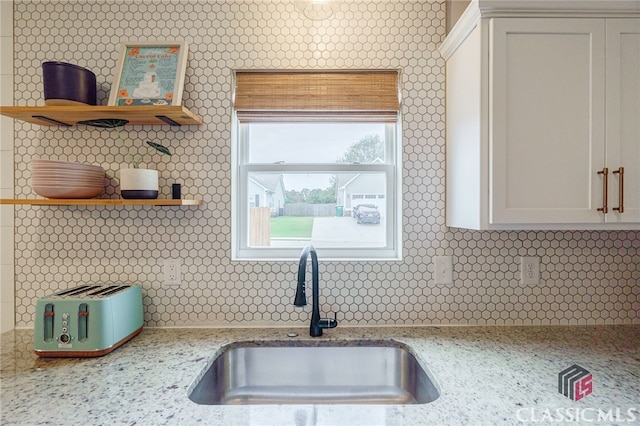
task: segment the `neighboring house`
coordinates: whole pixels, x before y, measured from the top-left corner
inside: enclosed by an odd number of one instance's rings
[[[282,174],[270,174],[256,175],[254,174],[249,176],[249,186],[248,190],[249,198],[249,207],[269,207],[271,210],[271,215],[276,216],[280,215],[285,203],[285,190],[283,178]]]
[[[382,217],[386,217],[385,182],[385,177],[381,174],[353,174],[349,175],[337,175],[337,203],[344,206],[344,214],[350,217],[353,207],[361,204],[372,204],[378,207]],[[382,161],[377,159],[373,163]]]

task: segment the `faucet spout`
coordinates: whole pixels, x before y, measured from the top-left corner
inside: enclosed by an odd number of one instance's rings
[[[312,312],[310,328],[310,336],[315,337],[321,336],[324,328],[333,328],[337,326],[337,315],[333,319],[320,317],[319,298],[319,270],[317,254],[315,248],[311,245],[307,245],[302,250],[298,266],[297,285],[296,293],[294,301],[294,305],[300,307],[306,305],[305,278],[306,280],[307,259],[311,254],[312,266]]]

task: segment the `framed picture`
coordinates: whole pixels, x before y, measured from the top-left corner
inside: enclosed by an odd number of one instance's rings
[[[108,104],[112,106],[154,106],[181,105],[187,61],[188,45],[183,41],[165,41],[163,42],[128,42],[122,43],[115,78],[112,85]]]

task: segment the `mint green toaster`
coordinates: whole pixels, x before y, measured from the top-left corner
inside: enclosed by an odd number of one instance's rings
[[[82,285],[57,292],[39,299],[37,303],[34,330],[34,350],[37,355],[43,357],[93,357],[102,356],[112,351],[141,332],[143,325],[143,312],[141,287],[136,285],[110,284],[112,285]]]

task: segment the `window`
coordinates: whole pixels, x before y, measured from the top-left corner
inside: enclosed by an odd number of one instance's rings
[[[234,118],[232,145],[233,218],[232,247],[234,259],[297,259],[305,244],[313,244],[325,259],[399,259],[401,251],[400,236],[400,175],[401,165],[398,84],[398,71],[249,72],[237,71],[235,75]]]

